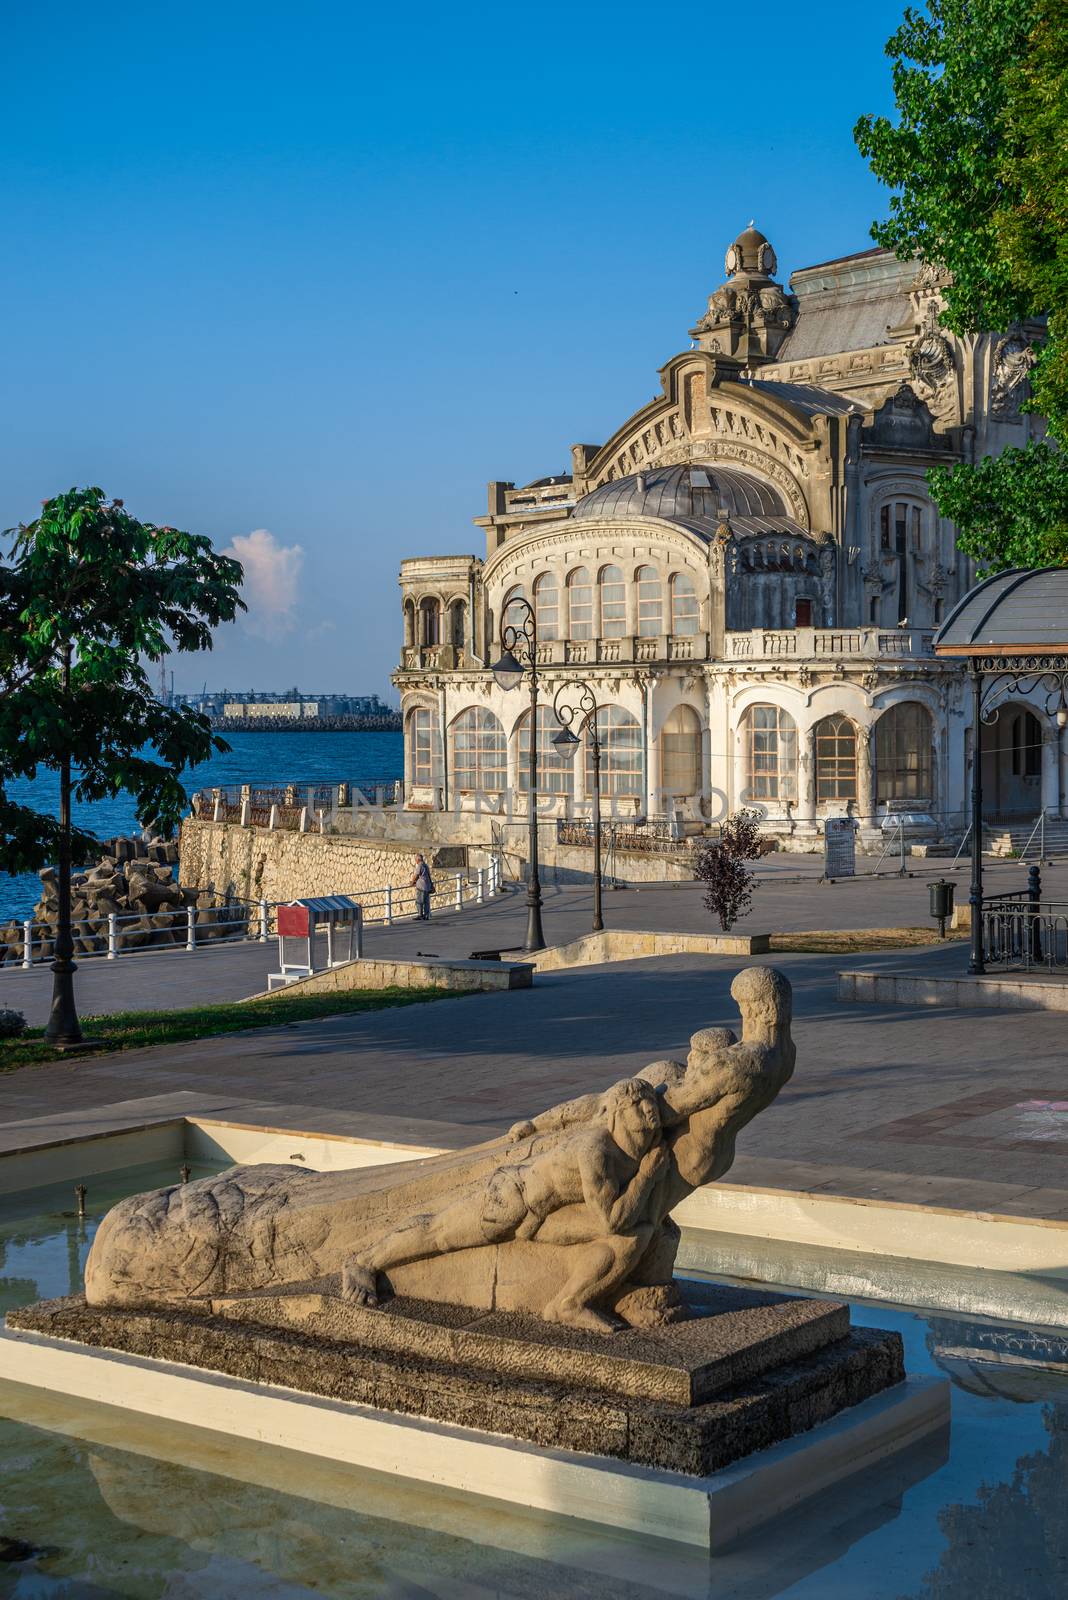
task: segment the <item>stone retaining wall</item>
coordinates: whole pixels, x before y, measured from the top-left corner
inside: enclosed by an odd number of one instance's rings
[[[348,894],[357,899],[390,885],[404,891],[393,897],[394,913],[410,913],[414,908],[414,892],[406,888],[415,868],[415,846],[406,843],[313,832],[305,833],[186,818],[181,827],[179,871],[180,883],[227,898],[281,902],[317,895]],[[455,876],[463,861],[438,861],[434,852],[427,852],[438,889],[433,903],[443,909],[455,903]],[[381,906],[372,904],[368,910],[381,915]]]
[[[611,929],[589,934],[568,944],[549,948],[529,957],[539,971],[579,965],[592,965],[658,956],[692,953],[716,955],[745,955],[765,953],[770,949],[770,934],[742,934],[649,932]]]

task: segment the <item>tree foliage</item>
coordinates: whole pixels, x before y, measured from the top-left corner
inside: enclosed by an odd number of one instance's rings
[[[173,829],[187,801],[178,773],[228,746],[212,734],[207,718],[186,707],[163,706],[153,693],[145,663],[158,663],[173,651],[209,650],[214,626],[233,619],[240,606],[241,565],[215,551],[208,538],[136,520],[119,500],[108,501],[99,488],[73,489],[45,502],[36,521],[6,531],[10,546],[0,563],[0,867],[11,873],[35,869],[56,857],[59,825],[54,818],[14,801],[6,790],[12,778],[34,778],[40,768],[56,768],[68,754],[76,770],[76,798],[91,802],[126,791],[134,795],[138,819]],[[77,830],[71,839],[75,858],[89,855],[96,841]]]
[[[876,175],[893,190],[887,219],[872,228],[873,238],[903,258],[916,257],[946,271],[944,324],[961,335],[1007,329],[1015,323],[1048,315],[1048,337],[1036,354],[1030,408],[1048,418],[1049,437],[996,458],[930,473],[931,489],[942,513],[957,523],[959,547],[987,569],[1068,562],[1068,327],[1068,0],[929,0],[926,15],[910,8],[889,44],[898,121],[865,115],[856,125],[855,140]]]
[[[762,838],[759,832],[761,817],[757,811],[741,808],[721,825],[719,842],[706,845],[698,852],[694,874],[705,886],[704,905],[717,918],[726,933],[751,906],[753,874],[746,862],[758,859],[774,847],[772,841]]]

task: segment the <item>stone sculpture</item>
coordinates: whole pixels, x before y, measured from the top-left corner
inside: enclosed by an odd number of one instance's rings
[[[794,1071],[790,985],[775,969],[754,966],[738,974],[730,990],[742,1016],[742,1040],[725,1028],[695,1033],[687,1062],[660,1061],[605,1091],[562,1104],[480,1146],[417,1161],[337,1173],[303,1172],[280,1166],[238,1166],[221,1175],[125,1200],[104,1218],[86,1265],[85,1290],[88,1306],[174,1307],[211,1313],[212,1302],[231,1295],[277,1294],[282,1288],[338,1277],[343,1297],[376,1306],[388,1293],[479,1308],[525,1312],[575,1327],[607,1331],[668,1321],[682,1313],[672,1275],[679,1232],[669,1213],[692,1189],[722,1177],[731,1165],[739,1129],[772,1101]]]

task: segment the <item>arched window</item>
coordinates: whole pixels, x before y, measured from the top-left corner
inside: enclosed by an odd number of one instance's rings
[[[618,566],[610,565],[602,568],[599,574],[600,616],[600,636],[607,639],[623,637],[626,629],[626,592],[623,572]]]
[[[561,754],[552,743],[553,737],[561,731],[561,726],[552,707],[540,705],[537,710],[537,780],[539,793],[553,795],[574,795],[574,762],[572,757]],[[517,725],[518,788],[522,792],[529,792],[530,712],[526,711]]]
[[[933,736],[931,715],[924,706],[915,702],[901,702],[893,705],[884,712],[875,725],[876,781],[876,797],[878,804],[893,801],[920,801],[930,803],[933,793]]]
[[[579,567],[569,573],[567,579],[568,613],[568,637],[572,640],[588,640],[594,637],[593,616],[593,588],[587,568]]]
[[[437,711],[433,708],[417,707],[411,713],[408,720],[408,766],[410,787],[424,787],[439,784],[442,780],[441,746]]]
[[[659,574],[650,566],[646,565],[639,568],[636,575],[638,608],[637,621],[637,634],[641,637],[656,637],[662,633],[662,592]]]
[[[507,773],[505,733],[497,717],[486,709],[473,707],[461,713],[452,723],[452,769],[454,785],[458,790],[488,794],[499,794],[505,789]]]
[[[511,626],[520,630],[527,619],[527,613],[524,606],[518,603],[526,599],[522,587],[517,587],[509,591],[504,599],[501,616],[501,627],[502,635],[505,628]]]
[[[879,509],[879,540],[881,552],[897,556],[896,588],[897,592],[897,622],[902,623],[908,621],[910,605],[915,597],[910,593],[914,583],[910,576],[910,557],[913,561],[920,550],[923,516],[921,505],[911,500],[896,500],[882,504]]]
[[[823,719],[815,726],[816,801],[856,801],[857,795],[856,730],[845,716],[835,715]]]
[[[419,611],[420,623],[420,644],[424,646],[437,646],[441,641],[441,609],[439,600],[435,597],[426,597],[420,603]]]
[[[449,609],[450,631],[450,642],[456,649],[463,649],[465,645],[466,621],[467,608],[465,600],[459,599],[452,602]]]
[[[413,600],[407,599],[404,604],[403,612],[404,618],[404,642],[406,646],[414,646],[416,642],[415,631],[415,608]]]
[[[599,708],[597,715],[597,728],[601,751],[601,792],[603,796],[641,796],[643,784],[641,728],[636,718],[619,706],[612,705]],[[586,776],[587,794],[592,793],[593,785],[592,753],[588,738],[584,741],[586,746]]]
[[[746,799],[778,801],[792,800],[797,798],[797,730],[793,718],[781,708],[770,704],[749,706],[744,715],[744,734],[746,757]]]
[[[535,582],[533,591],[538,640],[555,640],[560,638],[559,587],[556,575],[547,573],[540,576]]]
[[[701,788],[701,727],[699,718],[691,706],[681,705],[673,710],[664,722],[660,736],[661,774],[661,788],[666,795],[689,796],[697,794]]]
[[[697,633],[699,625],[699,606],[693,582],[687,574],[676,573],[671,576],[670,584],[671,631],[674,636],[692,636]]]

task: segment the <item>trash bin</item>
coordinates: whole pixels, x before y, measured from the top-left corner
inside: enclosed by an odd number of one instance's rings
[[[939,922],[940,937],[944,938],[946,922],[953,914],[955,884],[950,880],[940,879],[929,884],[929,901],[930,915]]]

